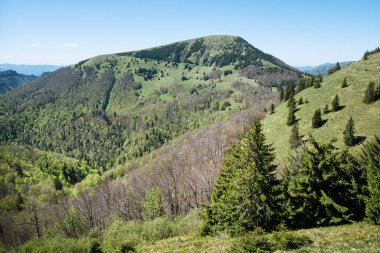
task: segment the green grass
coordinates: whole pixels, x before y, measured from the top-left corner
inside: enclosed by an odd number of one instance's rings
[[[297,250],[287,251],[275,251],[278,252],[337,252],[380,252],[380,227],[363,223],[356,223],[356,224],[328,227],[308,229],[299,230],[294,233],[301,235],[306,235],[312,239],[313,243],[310,245]],[[205,237],[189,234],[189,235],[171,238],[155,242],[154,244],[150,244],[141,245],[137,248],[139,252],[151,252],[160,253],[179,252],[183,253],[198,252],[216,252],[220,253],[227,252],[235,239],[225,236]]]
[[[299,110],[295,114],[299,122],[300,133],[307,138],[309,134],[313,135],[317,140],[326,142],[335,138],[337,139],[335,145],[338,147],[344,147],[343,138],[343,131],[350,116],[352,116],[355,122],[357,136],[365,136],[367,140],[373,138],[374,135],[380,135],[380,101],[367,105],[362,102],[365,89],[370,81],[375,81],[377,86],[380,82],[380,54],[374,54],[369,57],[367,61],[359,61],[329,76],[325,77],[321,89],[309,88],[301,92],[295,96],[296,102],[301,97],[310,103],[296,106]],[[265,130],[268,142],[273,143],[277,154],[277,162],[284,163],[289,152],[289,139],[291,128],[286,125],[288,110],[286,103],[282,103],[276,108],[275,113],[266,117],[263,121],[263,126]],[[311,129],[311,119],[315,110],[320,108],[322,111],[327,103],[331,110],[331,102],[337,93],[340,99],[340,104],[345,107],[337,112],[331,112],[326,115],[322,115],[322,118],[328,120],[323,126],[317,129]],[[345,88],[341,88],[341,83],[346,76],[349,86]],[[355,153],[359,151],[361,144],[350,149]]]

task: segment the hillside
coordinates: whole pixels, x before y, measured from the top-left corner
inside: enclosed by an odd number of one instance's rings
[[[3,63],[5,64],[0,64],[0,71],[11,70],[15,71],[21,74],[28,75],[32,75],[39,76],[44,73],[54,71],[60,68],[61,68],[61,66],[51,65],[36,65],[16,64],[11,64]]]
[[[42,77],[26,87],[10,93],[2,98],[0,104],[0,142],[8,143],[28,144],[40,149],[65,154],[71,157],[87,161],[90,165],[102,171],[110,168],[115,165],[148,153],[184,133],[226,118],[233,112],[254,107],[261,112],[277,99],[271,88],[300,79],[301,74],[278,59],[255,48],[239,37],[229,36],[210,36],[140,51],[94,57],[72,66],[61,69]]]
[[[366,140],[371,139],[375,135],[380,135],[380,100],[368,105],[362,102],[364,94],[369,82],[374,81],[378,86],[380,82],[380,74],[379,70],[380,62],[380,53],[369,55],[368,60],[361,60],[355,63],[349,65],[345,68],[330,75],[325,77],[319,89],[311,88],[306,89],[296,95],[294,100],[298,101],[302,97],[303,101],[310,101],[301,105],[297,105],[296,117],[298,120],[300,132],[306,138],[310,134],[318,140],[326,142],[336,138],[335,146],[339,147],[344,147],[343,138],[343,131],[349,118],[352,116],[354,120],[356,129],[356,135]],[[274,114],[268,116],[263,120],[263,124],[266,134],[268,142],[274,144],[278,158],[281,163],[285,162],[288,153],[290,149],[289,141],[291,129],[286,123],[288,112],[287,104],[286,102],[279,105]],[[342,108],[338,111],[322,115],[322,119],[327,121],[322,127],[315,129],[311,128],[311,119],[314,112],[319,107],[322,111],[327,104],[331,110],[331,102],[336,94],[338,94]],[[349,86],[345,88],[340,87],[345,77]],[[358,151],[362,145],[357,145],[349,149],[354,152]]]
[[[6,70],[8,71],[0,71],[0,94],[11,90],[24,84],[32,81],[36,79],[37,77],[33,75],[23,75],[11,70]]]
[[[320,75],[325,76],[328,74],[328,70],[334,67],[335,67],[336,63],[326,63],[316,66],[310,66],[298,67],[296,68],[305,73],[313,75]],[[342,69],[355,61],[348,61],[344,62],[339,62],[340,65]]]

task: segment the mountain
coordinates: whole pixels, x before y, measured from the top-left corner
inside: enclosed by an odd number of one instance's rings
[[[297,67],[297,69],[305,73],[313,75],[320,75],[325,76],[328,74],[328,70],[334,67],[335,67],[336,63],[326,63],[316,66],[307,66]],[[345,62],[339,62],[339,63],[342,69],[343,68],[352,63],[354,63],[354,61],[347,61]]]
[[[240,37],[230,36],[210,36],[175,43],[145,50],[115,54],[98,56],[58,70],[42,77],[28,85],[3,96],[0,102],[0,142],[30,145],[41,150],[52,151],[85,161],[100,171],[107,170],[115,165],[148,153],[184,133],[227,118],[235,111],[251,108],[262,111],[277,98],[272,88],[297,80],[302,76],[299,72],[275,57],[258,50]]]
[[[10,70],[6,70],[8,71],[0,71],[0,94],[11,90],[24,84],[32,81],[36,79],[37,77],[33,75],[28,75],[18,74],[17,72]]]
[[[353,63],[342,69],[324,78],[320,88],[316,89],[312,87],[302,91],[295,96],[296,102],[302,97],[303,101],[308,100],[309,103],[305,103],[297,106],[296,118],[298,119],[300,133],[305,140],[310,134],[318,141],[322,141],[327,142],[336,138],[335,146],[340,147],[345,147],[343,140],[343,131],[349,118],[352,116],[355,122],[356,134],[361,141],[373,138],[374,135],[380,135],[380,100],[370,104],[363,103],[364,93],[370,81],[374,81],[376,85],[380,85],[380,73],[378,70],[380,63],[380,53],[376,53],[369,56],[367,60],[363,60]],[[276,149],[277,155],[280,162],[284,163],[290,148],[289,141],[291,130],[286,124],[288,113],[287,103],[282,103],[277,107],[272,115],[268,115],[263,121],[263,128],[265,129],[268,142],[273,143]],[[340,110],[322,115],[322,119],[326,122],[319,128],[311,128],[311,119],[315,110],[320,108],[322,112],[327,104],[331,111],[331,103],[336,94],[339,96],[341,106]],[[361,145],[360,144],[349,148],[352,152],[360,151]],[[345,77],[349,86],[342,89],[341,85]]]
[[[49,65],[30,65],[20,64],[22,65],[14,64],[9,64],[3,63],[5,64],[0,64],[0,71],[11,70],[15,71],[21,74],[28,75],[32,75],[39,76],[44,73],[47,72],[51,72],[56,70],[62,67],[63,66]]]

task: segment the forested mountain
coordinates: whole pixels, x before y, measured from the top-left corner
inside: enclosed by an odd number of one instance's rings
[[[278,59],[255,48],[239,37],[225,36],[210,36],[146,50],[112,55],[98,56],[59,70],[42,77],[26,87],[2,96],[0,104],[0,141],[7,144],[11,143],[26,144],[47,151],[52,151],[85,161],[100,170],[106,170],[117,164],[148,153],[181,134],[224,118],[232,112],[254,107],[262,110],[275,100],[276,96],[271,89],[295,81],[301,77],[299,73]]]
[[[61,68],[61,66],[51,65],[37,65],[17,64],[11,64],[3,63],[5,64],[0,64],[0,71],[11,70],[15,71],[21,74],[28,75],[32,75],[39,76],[47,72],[51,72]]]
[[[318,227],[311,231],[287,231],[286,227],[294,229],[346,224],[366,219],[379,225],[378,185],[380,139],[373,136],[379,133],[379,120],[380,77],[377,70],[380,62],[380,53],[369,51],[363,59],[325,77],[303,75],[278,59],[255,48],[239,37],[227,36],[210,36],[139,51],[98,56],[43,76],[29,84],[0,96],[0,252],[13,249],[18,252],[172,252],[182,246],[185,252],[240,252],[288,250],[304,247],[315,253],[313,241],[339,230],[329,228],[322,236]],[[354,248],[355,238],[345,238],[352,228],[370,238],[379,235],[378,229],[369,225],[353,225],[344,229],[344,245],[334,249]],[[361,248],[375,248],[380,242],[372,240]]]
[[[328,73],[328,71],[336,66],[336,63],[327,63],[316,66],[310,66],[298,67],[296,68],[305,73],[313,75],[319,75],[326,76]],[[354,63],[354,61],[347,61],[345,62],[339,62],[341,68],[343,68],[352,63]]]
[[[11,70],[6,70],[8,71],[0,71],[0,94],[11,90],[24,84],[32,81],[36,79],[37,77],[33,75],[23,75]]]

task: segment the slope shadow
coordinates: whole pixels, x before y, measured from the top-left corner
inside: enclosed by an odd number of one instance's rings
[[[364,136],[355,136],[355,138],[354,145],[358,145],[363,143],[366,139],[368,137]]]

